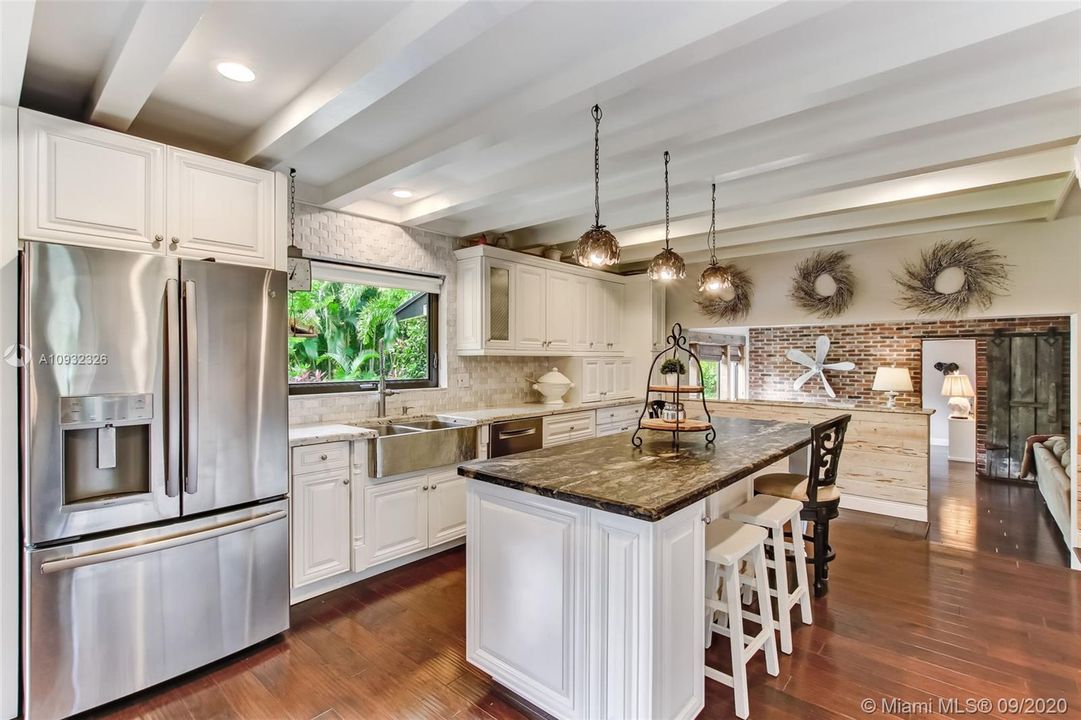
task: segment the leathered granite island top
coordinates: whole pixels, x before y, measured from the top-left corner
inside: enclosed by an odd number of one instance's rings
[[[679,447],[673,450],[671,433],[642,430],[643,447],[633,448],[630,432],[460,465],[459,475],[648,521],[658,521],[766,467],[810,444],[810,425],[794,423],[717,416],[711,420],[718,433],[713,445],[706,444],[703,433],[681,433]]]

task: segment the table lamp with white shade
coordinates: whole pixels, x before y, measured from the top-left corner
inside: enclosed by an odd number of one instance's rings
[[[975,397],[974,389],[968,376],[960,373],[953,373],[945,376],[941,394],[949,398],[948,403],[951,413],[949,417],[959,419],[967,419],[971,412],[971,404],[969,398]]]
[[[888,367],[878,367],[871,390],[887,393],[886,409],[895,409],[895,398],[899,392],[913,392],[913,387],[908,368]]]

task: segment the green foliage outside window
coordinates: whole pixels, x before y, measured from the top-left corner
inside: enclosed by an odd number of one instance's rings
[[[715,361],[701,361],[702,377],[702,381],[705,397],[711,399],[719,399],[718,388],[718,381],[719,363]]]
[[[368,381],[378,379],[378,340],[384,341],[388,356],[387,379],[408,380],[428,378],[428,317],[420,316],[399,320],[394,311],[418,292],[312,279],[312,291],[289,293],[289,316],[291,324],[314,331],[315,337],[289,337],[289,377],[291,383]]]

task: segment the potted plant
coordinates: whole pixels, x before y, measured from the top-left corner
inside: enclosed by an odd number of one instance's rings
[[[680,358],[674,356],[664,360],[660,368],[661,374],[665,376],[666,385],[674,386],[678,384],[678,376],[687,373],[687,368]]]

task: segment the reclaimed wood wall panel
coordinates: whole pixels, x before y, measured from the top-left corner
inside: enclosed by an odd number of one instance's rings
[[[847,413],[852,415],[842,456],[838,484],[844,494],[875,500],[902,503],[926,509],[928,502],[930,447],[930,416],[921,412],[894,412],[857,409],[811,407],[763,402],[709,401],[710,414],[813,424]],[[782,463],[770,471],[787,471],[787,466]]]

